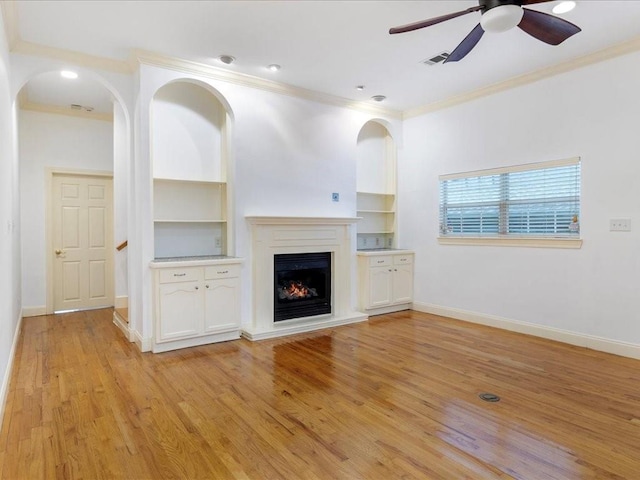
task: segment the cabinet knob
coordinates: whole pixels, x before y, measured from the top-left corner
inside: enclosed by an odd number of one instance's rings
[[[195,286],[195,290],[198,290],[200,288],[197,286]]]
[[[208,284],[205,285],[205,286],[207,289],[210,288]]]

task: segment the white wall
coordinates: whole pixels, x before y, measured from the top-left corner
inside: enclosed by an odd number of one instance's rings
[[[1,267],[0,272],[0,428],[1,428],[14,351],[16,344],[20,314],[21,297],[20,292],[20,255],[19,244],[20,238],[18,216],[17,180],[15,126],[15,117],[10,86],[10,71],[7,45],[2,14],[0,8],[0,263]]]
[[[242,280],[243,299],[251,298],[251,266],[249,234],[245,215],[354,217],[356,213],[356,141],[361,128],[372,116],[349,109],[333,106],[291,96],[278,94],[220,81],[207,77],[194,75],[190,78],[209,85],[217,91],[232,115],[231,163],[227,176],[235,213],[232,217],[235,248],[228,254],[245,258]],[[184,79],[185,75],[177,71],[142,65],[140,71],[140,92],[137,116],[140,128],[136,137],[136,185],[138,189],[136,201],[141,221],[138,225],[142,248],[138,266],[141,273],[141,305],[132,312],[139,340],[149,339],[151,332],[151,279],[148,264],[153,258],[152,216],[150,183],[151,171],[149,145],[150,107],[155,92],[168,82]],[[242,301],[242,318],[244,323],[250,322],[250,302]],[[340,193],[340,202],[332,202],[332,192]],[[391,125],[397,128],[400,122],[392,121]]]
[[[222,149],[221,132],[224,119],[224,109],[214,96],[203,87],[187,82],[177,82],[162,87],[155,96],[152,105],[151,127],[152,131],[152,157],[154,177],[188,180],[225,181],[225,172],[222,166]]]
[[[405,148],[399,161],[400,231],[406,246],[416,250],[416,302],[425,306],[438,306],[499,317],[601,338],[640,345],[640,204],[638,197],[640,190],[640,92],[640,53],[634,53],[441,111],[406,120],[404,126]],[[497,247],[443,246],[438,244],[438,175],[502,166],[574,157],[582,157],[582,184],[581,231],[584,242],[580,250]],[[632,233],[609,232],[609,218],[627,217],[632,219]]]
[[[114,214],[114,243],[116,247],[128,239],[129,182],[129,143],[128,126],[124,110],[119,102],[114,102],[113,141],[113,162]],[[115,252],[114,263],[116,306],[120,306],[117,299],[125,299],[128,295],[128,249]]]
[[[356,161],[357,179],[357,191],[362,192],[387,193],[395,193],[393,168],[396,168],[389,160],[387,153],[388,149],[388,144],[391,140],[385,127],[376,122],[367,122],[359,133],[357,141]]]
[[[97,120],[89,120],[77,117],[28,111],[20,111],[19,118],[21,220],[23,235],[22,240],[23,304],[25,308],[40,308],[46,306],[45,205],[45,167],[51,167],[88,171],[113,171],[113,123]]]

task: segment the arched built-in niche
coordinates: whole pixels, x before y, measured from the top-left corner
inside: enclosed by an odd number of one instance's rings
[[[395,143],[386,127],[376,121],[369,121],[361,128],[357,140],[356,156],[357,176],[357,214],[361,218],[357,226],[357,246],[358,250],[381,248],[393,248],[396,244],[395,234],[396,226],[396,148]]]
[[[151,150],[153,166],[154,204],[154,257],[158,258],[226,255],[230,248],[229,244],[227,170],[227,125],[229,118],[226,108],[208,87],[192,81],[175,81],[160,88],[153,97],[151,113]]]

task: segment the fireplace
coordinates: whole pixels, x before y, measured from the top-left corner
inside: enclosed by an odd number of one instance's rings
[[[355,244],[352,240],[352,228],[357,219],[342,217],[323,217],[251,216],[246,218],[250,227],[251,241],[251,290],[250,321],[243,324],[242,335],[253,341],[334,327],[367,320],[367,315],[352,309],[355,302],[352,294],[353,276],[355,269]],[[303,268],[296,268],[300,254],[314,254],[313,260]],[[310,308],[303,312],[287,313],[285,317],[275,313],[284,305],[287,309]],[[285,286],[291,291],[283,292],[277,290],[278,274],[281,281],[286,280]],[[276,258],[284,260],[286,268],[278,272],[280,267],[276,267]],[[326,267],[330,269],[326,273],[319,272]],[[281,293],[286,298],[280,299]],[[297,276],[304,278],[291,278]]]
[[[331,314],[331,252],[312,253],[280,254],[274,255],[274,322],[304,317]]]

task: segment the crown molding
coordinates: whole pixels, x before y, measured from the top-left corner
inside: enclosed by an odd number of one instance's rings
[[[398,119],[402,119],[402,112],[344,98],[265,79],[224,69],[201,63],[140,50],[133,50],[131,63],[153,66],[206,77],[238,85],[309,100],[330,105],[352,109],[371,114]]]
[[[92,68],[100,70],[104,70],[118,73],[129,74],[133,73],[129,62],[125,61],[106,58],[58,48],[43,45],[24,41],[18,39],[11,53],[43,57],[62,61],[88,68]]]
[[[579,69],[586,66],[604,61],[640,50],[640,36],[632,39],[569,61],[563,62],[556,65],[528,73],[485,87],[458,95],[436,102],[403,112],[403,119],[407,119],[455,106],[497,93],[518,87],[560,74]]]
[[[133,72],[128,62],[101,57],[24,41],[20,37],[19,32],[18,13],[17,2],[13,1],[0,1],[0,8],[2,12],[9,49],[11,53],[42,57],[59,60],[81,66],[120,73],[129,74]]]
[[[0,9],[2,13],[2,17],[4,22],[5,32],[7,39],[7,43],[10,51],[12,50],[19,39],[18,28],[18,14],[16,1],[0,1]]]

